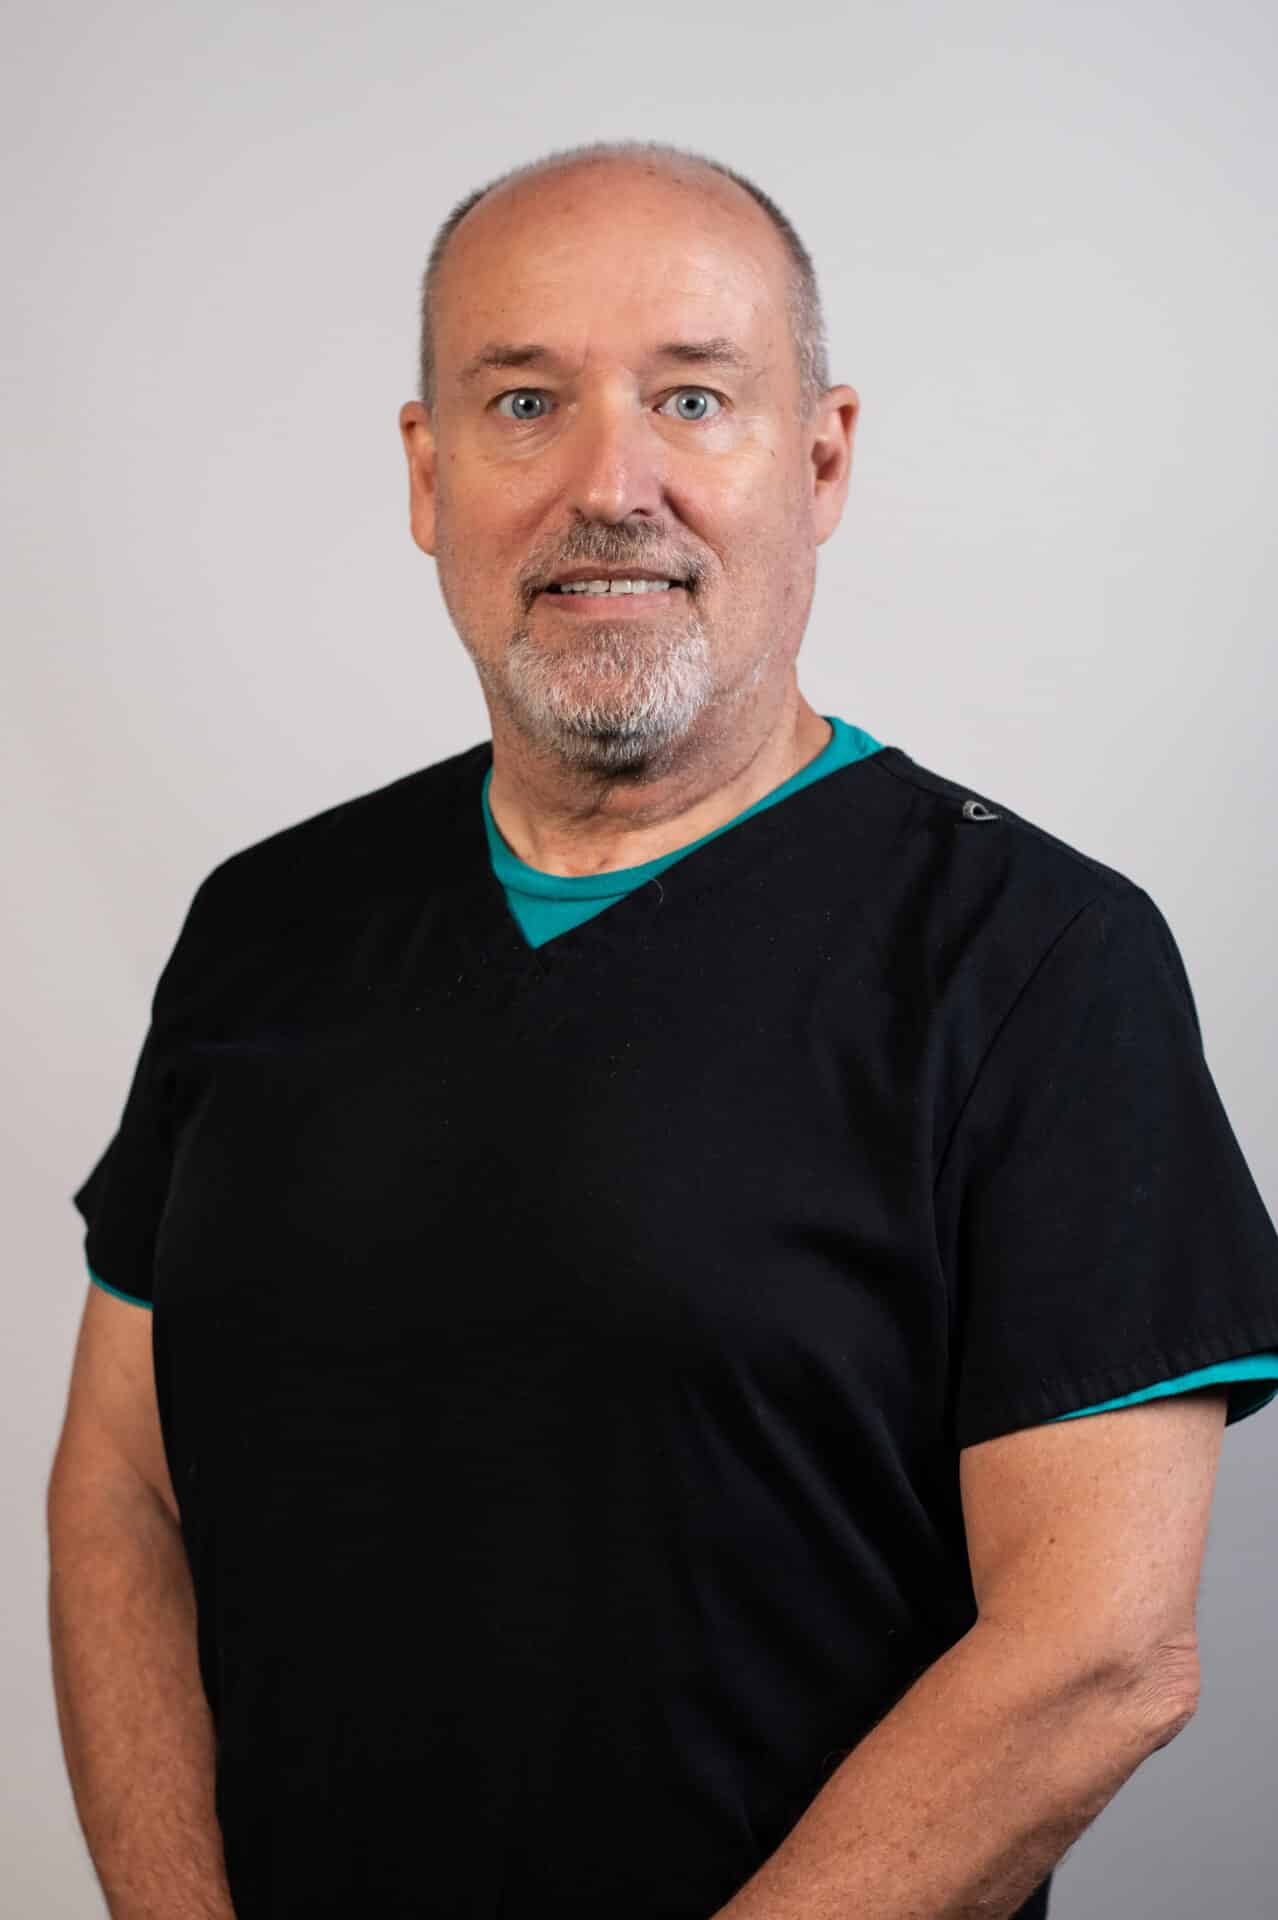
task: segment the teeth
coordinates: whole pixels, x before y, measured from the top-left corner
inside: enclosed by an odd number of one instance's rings
[[[590,594],[660,592],[669,590],[673,582],[641,579],[603,579],[592,581],[578,581],[561,583],[558,590],[564,593],[586,593]]]

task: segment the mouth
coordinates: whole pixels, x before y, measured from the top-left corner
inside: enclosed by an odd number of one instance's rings
[[[589,611],[597,613],[606,606],[610,615],[652,611],[685,600],[687,589],[682,580],[671,578],[656,578],[640,575],[620,577],[601,576],[552,582],[538,594],[538,598],[567,613]]]
[[[547,590],[538,595],[536,604],[544,604],[560,618],[615,622],[658,620],[684,606],[688,595],[682,587],[673,587],[665,592],[632,594],[611,592],[566,594]]]

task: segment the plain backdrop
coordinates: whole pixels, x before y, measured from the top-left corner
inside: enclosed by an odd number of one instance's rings
[[[863,402],[847,513],[821,557],[799,680],[809,700],[1008,806],[1145,886],[1170,921],[1195,988],[1210,1067],[1270,1214],[1278,1210],[1274,975],[1278,949],[1275,783],[1276,41],[1275,13],[1244,1],[854,6],[504,4],[195,6],[188,0],[77,0],[46,11],[25,0],[7,12],[0,104],[4,138],[4,700],[6,892],[4,967],[6,1323],[0,1402],[5,1585],[1,1906],[30,1920],[77,1920],[103,1911],[70,1797],[55,1721],[47,1644],[44,1494],[86,1282],[73,1192],[115,1129],[161,966],[199,878],[234,849],[488,736],[487,711],[427,559],[411,544],[397,408],[414,394],[417,284],[433,230],[457,198],[511,164],[597,136],[671,139],[739,167],[779,200],[814,255],[826,302],[833,379],[855,385]],[[1278,1883],[1278,1652],[1277,1403],[1226,1433],[1200,1604],[1203,1698],[1193,1725],[1135,1776],[1057,1870],[1052,1920],[1266,1914]]]

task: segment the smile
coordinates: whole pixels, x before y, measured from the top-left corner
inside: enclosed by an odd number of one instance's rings
[[[659,617],[662,611],[674,611],[682,606],[687,596],[683,586],[672,582],[587,581],[567,583],[561,587],[544,589],[538,596],[538,602],[551,606],[561,617],[621,620]]]
[[[546,591],[557,594],[590,596],[668,592],[677,589],[677,583],[670,580],[655,580],[632,578],[605,579],[564,582],[549,587]]]

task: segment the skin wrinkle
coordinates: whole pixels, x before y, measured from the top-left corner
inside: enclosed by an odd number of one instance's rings
[[[831,728],[799,692],[795,664],[815,589],[816,549],[836,528],[845,502],[859,399],[849,386],[829,387],[805,420],[789,309],[790,263],[780,236],[749,194],[711,169],[610,158],[581,162],[494,189],[460,221],[442,265],[435,308],[436,410],[411,401],[400,410],[414,539],[434,560],[448,613],[476,668],[493,730],[491,809],[500,833],[519,856],[548,873],[597,873],[655,858],[721,826],[807,764],[828,743]],[[538,589],[565,567],[630,565],[692,576],[686,594],[612,619],[562,611]],[[732,339],[754,371],[650,360],[661,342]],[[488,342],[542,345],[557,364],[462,375]],[[500,395],[539,394],[542,408],[523,418],[493,406]],[[709,394],[702,417],[676,414],[673,402],[686,393]]]

